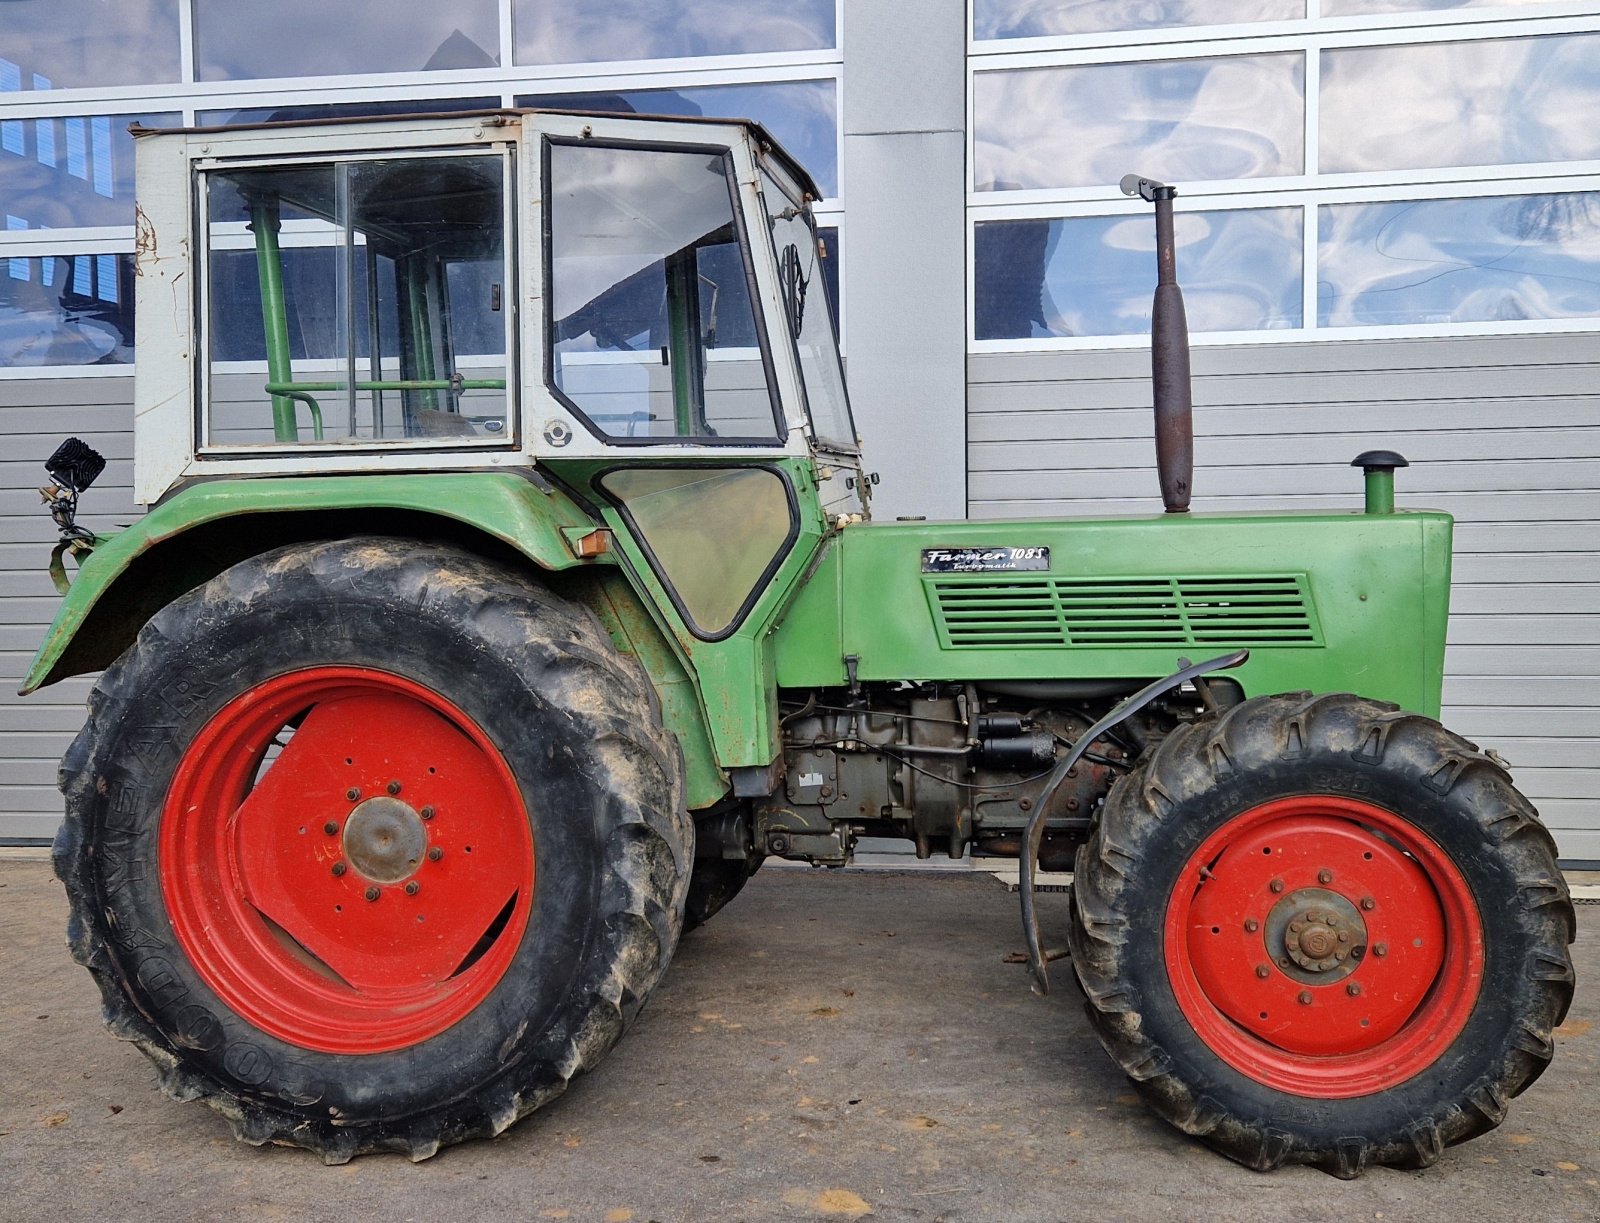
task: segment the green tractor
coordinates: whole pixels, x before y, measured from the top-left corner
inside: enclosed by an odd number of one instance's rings
[[[140,133],[135,484],[148,515],[101,539],[73,517],[99,457],[71,441],[52,460],[52,513],[79,568],[24,688],[103,670],[60,776],[68,810],[54,858],[71,900],[70,948],[102,988],[109,1027],[151,1056],[170,1095],[212,1104],[246,1142],[301,1145],[334,1162],[385,1149],[424,1159],[446,1144],[501,1132],[597,1063],[638,1013],[686,928],[708,920],[768,857],[840,867],[862,837],[904,837],[918,853],[1019,858],[1025,933],[1038,989],[1050,960],[1031,905],[1037,868],[1074,871],[1070,956],[1094,1029],[1155,1112],[1256,1169],[1305,1162],[1351,1177],[1368,1164],[1428,1165],[1449,1145],[1490,1129],[1545,1067],[1572,991],[1573,914],[1550,837],[1497,758],[1438,725],[1453,529],[1446,514],[1394,510],[1392,453],[1367,454],[1365,509],[1315,514],[1191,514],[1186,338],[1172,261],[1172,188],[1135,178],[1124,185],[1156,203],[1160,278],[1155,312],[1158,458],[1167,512],[1117,519],[876,523],[838,357],[808,177],[758,125],[507,110],[496,113]]]

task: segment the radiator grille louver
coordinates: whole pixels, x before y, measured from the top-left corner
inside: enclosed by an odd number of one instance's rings
[[[1082,579],[1039,577],[927,578],[942,646],[946,648],[1205,646],[1249,647],[1321,644],[1304,575],[1263,576]]]

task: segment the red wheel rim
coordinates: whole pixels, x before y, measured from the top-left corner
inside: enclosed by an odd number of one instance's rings
[[[1164,959],[1179,1007],[1200,1038],[1235,1071],[1275,1089],[1313,1098],[1348,1098],[1390,1089],[1431,1065],[1464,1028],[1478,997],[1485,962],[1481,918],[1463,876],[1441,847],[1393,812],[1366,802],[1321,795],[1281,799],[1255,807],[1226,822],[1188,858],[1171,895],[1164,928]]]
[[[165,803],[159,837],[160,883],[176,939],[201,977],[234,1012],[261,1030],[299,1047],[331,1053],[377,1053],[411,1046],[453,1026],[487,997],[509,968],[528,925],[534,877],[534,845],[521,791],[503,758],[482,730],[451,703],[418,683],[387,673],[355,667],[318,667],[273,678],[232,701],[209,721],[183,755]]]

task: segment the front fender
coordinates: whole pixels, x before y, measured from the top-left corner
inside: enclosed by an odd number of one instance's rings
[[[131,642],[141,626],[161,607],[240,560],[284,543],[358,529],[392,533],[405,522],[484,536],[514,550],[545,570],[563,570],[605,562],[577,558],[562,532],[592,530],[597,524],[562,492],[540,480],[509,472],[214,480],[186,487],[129,527],[103,540],[84,561],[18,691],[24,695],[68,675],[104,668]]]

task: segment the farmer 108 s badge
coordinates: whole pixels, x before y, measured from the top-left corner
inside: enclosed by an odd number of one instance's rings
[[[1045,571],[1049,569],[1050,548],[1042,547],[987,547],[931,548],[922,550],[921,570],[925,573],[951,573]]]

